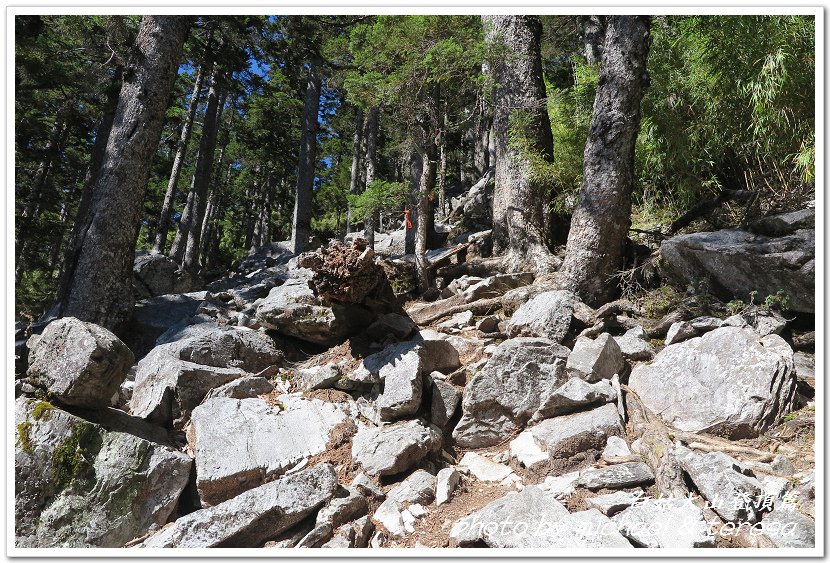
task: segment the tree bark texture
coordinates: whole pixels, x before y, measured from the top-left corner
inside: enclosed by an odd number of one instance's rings
[[[170,225],[170,219],[174,205],[176,189],[192,132],[205,74],[212,72],[212,59],[208,56],[204,63],[200,66],[195,79],[194,85],[189,103],[187,116],[183,125],[172,168],[159,219],[158,228],[154,242],[153,251],[163,253],[165,249],[167,236]]]
[[[300,150],[292,231],[292,244],[293,252],[298,254],[305,251],[308,246],[311,228],[312,202],[317,143],[316,139],[322,80],[319,61],[312,61],[309,65],[305,98]]]
[[[584,174],[578,203],[572,218],[564,262],[560,272],[561,285],[576,292],[588,304],[593,306],[611,299],[616,286],[614,276],[622,265],[624,243],[630,226],[631,201],[634,167],[634,151],[641,118],[640,103],[648,82],[646,63],[649,46],[649,18],[645,16],[611,16],[608,21],[602,66],[584,156]]]
[[[548,187],[534,180],[531,156],[551,162],[553,157],[552,136],[546,101],[546,93],[542,73],[540,44],[541,24],[536,16],[514,16],[482,15],[487,42],[495,48],[506,50],[506,55],[489,66],[494,85],[493,96],[494,107],[493,124],[495,155],[495,186],[493,200],[493,236],[494,252],[510,254],[516,258],[512,267],[529,266],[547,270],[552,267],[546,239],[548,229],[546,204],[549,198]]]
[[[605,37],[605,17],[593,15],[578,16],[579,35],[583,43],[583,53],[587,63],[593,65],[601,61]]]
[[[74,271],[74,267],[81,250],[83,235],[88,228],[92,218],[90,212],[94,187],[98,180],[112,128],[119,99],[119,92],[121,88],[123,69],[118,66],[106,92],[107,96],[102,115],[96,130],[96,134],[90,157],[90,161],[85,178],[81,196],[75,216],[71,237],[64,254],[55,302],[51,309],[59,308],[66,300],[71,282],[68,274]]]
[[[89,226],[81,235],[80,253],[71,275],[71,284],[63,314],[98,324],[109,329],[115,329],[131,316],[133,303],[132,282],[136,229],[140,219],[151,163],[159,142],[166,107],[179,65],[182,49],[192,18],[187,16],[148,16],[143,17],[130,61],[127,66],[111,131],[101,169],[92,194]]]

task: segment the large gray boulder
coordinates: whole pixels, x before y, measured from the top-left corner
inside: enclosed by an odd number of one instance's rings
[[[779,422],[783,415],[792,409],[795,396],[796,380],[792,348],[778,335],[761,337],[750,328],[722,327],[706,334],[665,348],[650,363],[637,365],[630,374],[629,385],[652,412],[658,413],[671,425],[682,431],[720,433],[736,438],[753,437]]]
[[[453,433],[456,443],[465,448],[487,447],[499,443],[521,428],[546,403],[546,399],[567,382],[564,363],[570,350],[552,341],[538,338],[516,338],[507,340],[498,346],[481,370],[474,376],[465,389],[462,404],[462,416]]]
[[[368,357],[346,378],[351,381],[366,383],[383,382],[383,391],[376,401],[381,421],[389,421],[415,414],[420,407],[424,384],[424,378],[434,371],[445,372],[453,371],[460,366],[459,355],[455,348],[448,342],[443,340],[426,340],[398,343]]]
[[[775,547],[782,548],[815,548],[815,521],[795,509],[777,508],[765,516],[762,523],[764,536],[772,542]]]
[[[142,536],[151,525],[164,525],[176,506],[181,493],[188,481],[192,462],[188,456],[170,448],[126,433],[111,431],[65,412],[44,402],[20,398],[15,403],[16,444],[15,449],[15,534],[17,547],[120,547],[133,538]]]
[[[174,260],[162,254],[147,253],[137,256],[134,262],[133,270],[134,286],[139,297],[143,298],[152,297],[168,294],[174,294],[191,292],[200,288],[203,283],[199,277],[191,272],[183,271]]]
[[[297,524],[318,509],[334,495],[338,485],[336,472],[330,464],[325,463],[263,485],[213,507],[202,509],[177,519],[174,524],[153,535],[137,547],[143,548],[159,548],[260,547],[262,543]]]
[[[88,408],[107,407],[125,379],[134,359],[133,354],[125,344],[109,331],[94,324],[81,321],[73,317],[65,317],[49,324],[37,340],[29,355],[28,375],[30,382],[39,387],[63,404]]]
[[[329,346],[341,343],[348,337],[366,328],[375,318],[374,314],[359,305],[339,304],[328,305],[315,295],[309,285],[309,277],[298,277],[287,280],[285,284],[273,288],[257,307],[256,317],[263,327],[274,330],[281,334],[317,344]]]
[[[631,544],[623,538],[608,518],[596,510],[575,513],[571,514],[561,503],[536,486],[529,486],[519,493],[511,493],[490,503],[483,508],[456,522],[451,529],[450,536],[461,546],[468,546],[483,541],[487,546],[495,548],[632,548]]]
[[[353,438],[352,447],[352,458],[361,464],[367,474],[374,476],[392,475],[403,472],[428,455],[439,450],[441,446],[441,433],[431,427],[427,427],[418,419],[378,428],[362,427]]]
[[[533,297],[515,311],[507,325],[507,332],[509,336],[531,336],[547,338],[557,343],[562,343],[570,328],[577,298],[572,292],[565,290],[554,290],[542,293]]]
[[[191,337],[158,346],[139,362],[130,407],[132,414],[163,426],[182,425],[192,409],[198,405],[211,390],[243,377],[260,372],[268,367],[282,365],[283,355],[267,335],[250,329],[231,327],[224,328],[214,327]]]
[[[188,443],[195,456],[197,489],[203,506],[215,505],[275,478],[304,459],[325,451],[334,428],[348,421],[346,414],[334,404],[315,399],[309,400],[293,395],[282,395],[278,398],[281,406],[270,406],[262,399],[237,399],[222,397],[211,399],[193,409],[188,435]]]
[[[736,298],[748,300],[751,292],[756,292],[759,300],[783,290],[789,298],[788,308],[798,312],[813,313],[815,309],[815,229],[799,229],[782,237],[770,237],[739,230],[730,229],[711,232],[703,232],[675,236],[662,243],[660,253],[668,274],[683,284],[696,285],[701,279],[710,279],[713,292],[725,300]]]

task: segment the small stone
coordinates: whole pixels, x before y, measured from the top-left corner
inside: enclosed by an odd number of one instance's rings
[[[363,495],[382,499],[386,496],[382,489],[377,485],[363,472],[359,472],[353,479],[351,486],[358,489]]]
[[[562,498],[570,495],[574,493],[576,489],[576,483],[581,475],[582,471],[574,471],[558,476],[548,476],[540,486],[543,490],[556,498]]]
[[[548,461],[548,454],[537,444],[532,432],[528,429],[519,434],[519,436],[510,442],[510,454],[518,460],[520,464],[531,470],[535,465]]]
[[[426,426],[418,420],[397,423],[381,428],[363,428],[354,436],[352,444],[352,458],[360,463],[368,475],[391,475],[405,471],[430,453],[438,451],[441,446],[441,434],[433,428]]]
[[[329,365],[318,366],[296,370],[293,380],[300,390],[307,391],[329,388],[333,386],[338,380],[342,374],[340,367],[334,364],[327,364]]]
[[[775,456],[770,465],[773,470],[779,473],[787,475],[791,475],[795,473],[796,469],[794,465],[785,457],[779,454]]]
[[[431,378],[432,382],[431,419],[432,423],[440,427],[444,427],[449,421],[455,413],[461,400],[461,392],[454,386],[438,378],[439,372],[434,372]]]
[[[461,477],[458,471],[453,467],[448,467],[439,471],[437,476],[435,497],[436,501],[436,505],[440,505],[448,501],[452,493],[459,483]]]
[[[489,482],[501,481],[515,473],[508,466],[493,462],[484,457],[474,452],[467,452],[462,458],[458,466],[467,470],[479,480]]]
[[[632,453],[624,439],[617,436],[610,436],[602,453],[602,457],[606,458],[621,457],[628,457],[632,455]]]
[[[643,462],[627,462],[596,469],[592,469],[584,472],[576,484],[592,490],[604,488],[614,489],[634,486],[647,485],[654,481],[654,476],[650,468]]]
[[[476,324],[476,328],[480,331],[487,334],[494,333],[499,331],[499,324],[500,320],[498,316],[492,315],[483,318]]]
[[[691,338],[698,336],[698,332],[690,322],[684,321],[680,321],[672,324],[667,333],[665,340],[665,345],[667,346],[678,343]]]
[[[590,382],[595,382],[605,379],[610,379],[614,374],[618,374],[623,369],[625,362],[619,346],[609,333],[603,333],[595,339],[584,337],[578,338],[571,353],[568,357],[566,368],[569,373]]]
[[[694,317],[690,322],[691,326],[700,334],[719,328],[724,323],[721,319],[709,316]]]
[[[586,498],[585,501],[588,506],[597,509],[604,514],[610,517],[623,510],[645,499],[644,498],[642,491],[635,492],[617,491],[617,492]]]

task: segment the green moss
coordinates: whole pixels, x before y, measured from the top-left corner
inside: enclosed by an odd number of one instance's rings
[[[82,423],[73,428],[71,434],[54,451],[52,455],[52,472],[53,482],[57,491],[62,490],[69,486],[76,477],[80,476],[100,448],[101,439],[94,425],[87,423]]]
[[[57,407],[46,401],[42,400],[37,402],[32,411],[32,417],[36,420],[48,420],[51,413]]]
[[[25,453],[33,455],[34,451],[30,435],[32,424],[28,421],[24,421],[17,426],[17,432],[18,442]]]

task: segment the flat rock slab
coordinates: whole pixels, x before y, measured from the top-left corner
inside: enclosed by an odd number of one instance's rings
[[[762,494],[763,486],[755,477],[753,472],[737,460],[721,452],[711,452],[704,454],[698,454],[678,444],[675,448],[675,456],[679,464],[692,480],[698,490],[710,503],[714,511],[727,521],[740,522],[754,522],[758,519],[754,505]]]
[[[578,485],[592,490],[596,490],[604,488],[613,489],[644,485],[647,485],[654,482],[654,476],[650,468],[643,462],[627,462],[596,469],[592,469],[584,472],[577,482]]]
[[[716,539],[704,517],[703,509],[694,505],[689,499],[647,499],[643,502],[637,503],[612,517],[622,534],[639,546],[651,548],[684,548],[715,547]]]
[[[276,477],[306,458],[324,452],[333,430],[349,418],[338,406],[315,399],[309,400],[290,395],[283,395],[278,398],[282,406],[270,406],[262,399],[237,399],[221,397],[209,400],[194,409],[188,434],[188,443],[195,455],[198,492],[203,505],[208,506],[220,503]]]
[[[658,414],[672,426],[682,431],[716,433],[737,439],[755,436],[779,422],[784,415],[792,409],[795,396],[796,380],[792,348],[778,335],[760,337],[750,328],[722,327],[695,338],[665,348],[650,363],[637,365],[630,374],[629,385],[640,397],[648,409]]]
[[[798,511],[781,508],[774,510],[765,516],[762,522],[764,535],[778,548],[815,548],[815,523],[812,519]]]
[[[608,518],[595,510],[572,514],[560,503],[536,486],[529,486],[519,493],[511,493],[490,503],[483,508],[456,522],[449,535],[461,546],[466,546],[482,541],[490,547],[499,548],[573,548],[632,547],[619,533]]]
[[[174,510],[179,498],[189,479],[192,462],[186,454],[126,433],[111,431],[40,401],[19,398],[15,403],[16,442],[15,453],[15,534],[17,547],[121,547],[128,541],[144,534],[151,525],[163,525]]]
[[[396,474],[405,471],[429,454],[441,448],[441,433],[418,420],[413,420],[376,428],[362,427],[352,440],[352,458],[361,464],[367,474],[375,476]]]
[[[276,536],[298,523],[331,499],[337,487],[337,475],[332,465],[325,463],[252,489],[234,498],[212,507],[200,510],[179,518],[173,525],[163,529],[140,544],[139,548],[157,548],[260,547],[265,540]]]

